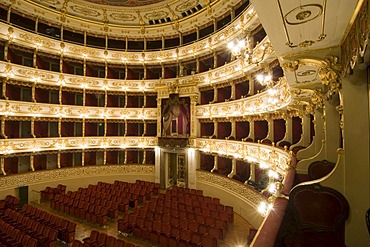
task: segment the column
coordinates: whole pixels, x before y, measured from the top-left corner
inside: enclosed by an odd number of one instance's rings
[[[255,163],[250,163],[250,174],[249,178],[245,181],[245,184],[248,184],[249,180],[251,182],[255,182]]]
[[[218,170],[218,155],[216,155],[218,154],[214,155],[214,166],[211,171],[211,172],[215,172],[213,171]]]
[[[232,168],[231,173],[226,176],[229,178],[233,178],[233,177],[236,173],[236,159],[234,158],[232,158]]]

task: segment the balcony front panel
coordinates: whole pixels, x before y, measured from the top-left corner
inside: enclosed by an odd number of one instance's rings
[[[220,103],[211,104],[203,105],[196,106],[196,111],[195,115],[197,119],[210,119],[215,118],[238,117],[260,114],[271,112],[278,110],[287,106],[291,102],[292,98],[290,91],[289,86],[284,78],[281,78],[279,82],[274,87],[267,90],[259,94],[237,100]]]
[[[6,139],[0,139],[0,154],[5,154],[5,155],[17,153],[29,153],[43,151],[56,151],[61,150],[84,149],[120,148],[124,149],[127,148],[154,148],[157,144],[157,137],[138,137],[134,136],[126,137],[115,137],[111,136],[109,137],[74,137],[42,138],[28,138]]]
[[[172,62],[178,60],[192,59],[194,55],[201,56],[208,54],[214,50],[218,50],[226,47],[228,41],[233,39],[238,36],[243,32],[243,27],[248,26],[248,30],[252,30],[259,25],[259,20],[254,12],[246,11],[238,18],[231,23],[225,28],[210,36],[209,38],[197,41],[189,45],[185,45],[178,48],[160,51],[142,52],[131,52],[107,50],[69,43],[42,36],[2,23],[0,26],[0,38],[6,40],[10,40],[10,42],[18,45],[37,49],[45,53],[58,55],[63,52],[63,56],[80,59],[85,58],[92,61],[99,61],[106,60],[108,63],[119,64],[125,63],[134,64],[157,64],[161,62]]]
[[[274,170],[284,176],[286,171],[289,167],[291,157],[289,153],[282,149],[271,146],[249,142],[232,141],[216,139],[210,139],[198,138],[193,141],[193,146],[203,152],[208,153],[215,153],[221,155],[233,157],[239,159],[244,159],[249,161],[247,162],[262,162],[267,165]]]
[[[170,16],[175,15],[176,17],[180,16],[183,11],[187,10],[190,6],[178,0],[169,3],[169,5],[158,4],[155,8],[151,4],[149,7],[141,6],[140,11],[133,11],[132,8],[116,6],[101,6],[91,3],[84,2],[82,5],[76,1],[69,3],[65,6],[60,2],[55,3],[54,9],[48,5],[38,4],[34,1],[21,1],[17,3],[17,9],[21,9],[26,15],[31,16],[41,15],[43,20],[57,27],[63,26],[67,29],[78,30],[82,32],[87,31],[92,34],[97,35],[104,36],[108,34],[113,37],[119,37],[126,36],[132,38],[142,38],[144,34],[148,38],[161,38],[162,34],[166,34],[166,36],[177,36],[179,32],[184,33],[190,32],[195,30],[195,26],[201,26],[212,22],[213,18],[225,15],[230,10],[224,6],[235,6],[241,2],[237,0],[220,0],[209,3],[206,1],[200,1],[204,7],[189,17],[182,18],[158,25],[149,25],[149,20],[159,15],[166,15]],[[9,6],[13,4],[13,0],[5,0],[3,4]],[[209,7],[212,11],[212,15],[209,14]]]
[[[20,101],[16,101],[0,100],[0,115],[7,116],[25,116],[30,117],[53,118],[90,119],[111,119],[150,120],[157,120],[157,108],[134,108],[94,107],[67,105],[52,104],[36,103]]]
[[[178,78],[151,80],[128,80],[108,79],[92,77],[86,77],[75,75],[65,74],[42,70],[5,62],[0,62],[0,75],[4,77],[22,81],[33,82],[56,86],[64,86],[74,88],[94,90],[120,91],[141,92],[155,92],[156,88],[164,88],[159,96],[168,95],[168,85],[180,85],[185,94],[189,88],[184,88],[184,86],[197,84],[199,86],[208,86],[213,84],[224,83],[231,79],[241,78],[246,72],[251,73],[260,69],[259,64],[249,64],[245,59],[238,59],[210,71]],[[255,48],[256,59],[260,59],[264,63],[270,63],[275,61],[276,57],[272,48],[267,38]]]

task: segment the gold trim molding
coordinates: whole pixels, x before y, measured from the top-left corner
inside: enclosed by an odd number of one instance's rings
[[[104,165],[102,166],[97,166],[79,167],[56,169],[52,170],[31,172],[24,174],[15,175],[9,176],[5,176],[0,178],[0,186],[2,190],[12,188],[18,187],[20,185],[33,185],[42,183],[53,182],[60,180],[60,181],[68,179],[77,179],[81,177],[94,177],[110,175],[155,175],[155,167],[152,165]]]
[[[203,183],[219,189],[224,190],[230,194],[241,199],[250,205],[257,209],[261,202],[267,201],[267,199],[260,193],[248,187],[241,183],[239,183],[228,178],[208,172],[200,171],[196,172],[197,183]]]

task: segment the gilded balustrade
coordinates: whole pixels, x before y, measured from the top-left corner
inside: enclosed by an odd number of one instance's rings
[[[248,64],[242,59],[236,59],[236,60],[212,70],[193,75],[185,76],[180,78],[137,80],[108,79],[93,77],[87,77],[76,75],[66,74],[38,69],[29,67],[0,61],[0,76],[17,80],[55,86],[64,86],[74,88],[97,90],[118,91],[143,92],[155,92],[157,87],[163,87],[168,89],[167,85],[176,84],[182,87],[189,85],[194,86],[194,85],[203,86],[227,82],[227,81],[245,76],[245,73],[251,73],[260,69],[259,64]],[[266,37],[255,49],[258,57],[266,47],[270,47],[264,54],[261,63],[270,63],[277,59],[273,50],[269,45],[269,41]],[[168,92],[163,93],[168,95]]]
[[[45,183],[49,183],[57,181],[65,181],[69,179],[80,179],[86,177],[86,176],[91,177],[107,176],[118,175],[150,175],[154,176],[154,165],[102,165],[98,166],[77,167],[49,170],[43,171],[31,172],[24,174],[18,174],[15,176],[4,176],[0,178],[0,188],[3,190],[8,189],[12,189],[19,186],[21,184],[26,184],[29,186]]]
[[[286,80],[282,77],[276,85],[269,89],[263,92],[249,97],[227,102],[209,104],[196,106],[196,112],[195,114],[196,118],[201,119],[207,118],[211,119],[216,118],[235,117],[239,117],[251,115],[262,114],[268,112],[272,112],[280,109],[285,107],[289,105],[292,99],[290,88]]]
[[[53,118],[92,119],[102,119],[106,118],[107,120],[111,119],[150,120],[157,120],[157,108],[132,108],[110,107],[97,107],[87,106],[65,105],[53,104],[37,103],[20,101],[0,100],[0,115],[7,116],[21,116],[32,117]]]
[[[107,148],[154,148],[157,144],[157,137],[128,136],[130,137],[109,136],[108,137],[97,136],[93,137],[77,137],[33,138],[0,139],[0,154],[27,153],[43,151],[52,151],[80,149]]]
[[[233,141],[217,139],[196,138],[193,143],[194,147],[205,153],[214,153],[220,155],[228,156],[240,159],[244,159],[250,162],[255,162],[262,163],[266,165],[280,174],[284,177],[286,170],[290,167],[290,163],[291,155],[286,151],[282,149],[276,147],[255,143],[249,142]]]

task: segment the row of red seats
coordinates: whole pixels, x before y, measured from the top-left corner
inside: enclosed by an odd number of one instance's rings
[[[209,229],[205,226],[200,226],[195,230],[186,229],[183,220],[179,226],[174,226],[166,222],[161,222],[160,220],[154,221],[151,226],[150,222],[142,218],[137,218],[136,223],[130,227],[132,227],[133,235],[140,238],[150,241],[161,246],[169,247],[186,246],[195,246],[214,247],[218,246],[217,238],[218,240],[220,238],[218,229],[214,228]]]
[[[32,238],[29,234],[24,233],[20,230],[15,228],[9,224],[5,222],[1,221],[0,228],[0,239],[1,247],[25,247],[23,246],[32,247],[37,247],[38,242],[36,238]]]
[[[166,193],[169,192],[167,193],[173,194],[177,194],[179,193],[191,195],[201,195],[199,196],[203,195],[203,191],[201,190],[194,189],[181,187],[173,187],[172,189],[167,191]]]
[[[234,217],[233,211],[233,207],[224,205],[220,203],[219,199],[214,201],[214,198],[208,197],[203,198],[212,198],[205,201],[201,201],[197,199],[193,200],[189,198],[184,201],[182,197],[174,197],[172,196],[167,198],[155,198],[150,202],[148,207],[144,202],[143,207],[147,207],[153,209],[155,207],[157,211],[157,205],[159,205],[158,209],[161,213],[166,207],[168,208],[181,210],[189,212],[193,212],[197,214],[202,214],[205,216],[211,216],[215,218],[219,217],[223,219],[227,219],[228,223],[233,223]]]
[[[56,196],[56,197],[50,204],[51,207],[68,214],[74,215],[73,209],[80,208],[85,208],[86,206],[87,203],[87,208],[90,205],[101,206],[107,208],[108,212],[108,217],[115,219],[118,217],[118,209],[119,203],[114,201],[99,198],[87,196],[83,196],[78,194],[77,195],[73,192],[72,194],[63,196],[61,195]],[[64,204],[65,208],[59,209],[59,207]],[[127,204],[127,208],[129,203],[128,201],[124,203]]]
[[[45,199],[48,200],[53,199],[55,195],[60,194],[65,194],[66,190],[66,185],[60,184],[58,184],[56,188],[50,187],[49,186],[44,189],[46,190],[42,190],[40,193],[41,195],[41,199]]]
[[[6,231],[9,238],[17,239],[21,237],[21,234],[26,234],[32,236],[37,241],[37,245],[42,246],[47,246],[52,247],[56,246],[56,243],[58,235],[58,231],[49,226],[46,225],[36,220],[26,216],[12,209],[7,209],[5,214],[0,221],[0,225],[6,225]]]
[[[213,217],[210,215],[199,214],[195,214],[191,212],[182,211],[180,210],[172,209],[170,214],[165,214],[142,209],[135,211],[131,214],[124,214],[122,219],[118,220],[118,225],[122,227],[126,226],[135,225],[136,218],[138,217],[146,219],[148,221],[160,221],[164,223],[168,223],[173,226],[196,231],[197,225],[204,225],[210,227],[217,228],[219,231],[219,236],[222,240],[224,236],[228,227],[227,219],[217,218],[219,217]],[[121,232],[122,230],[125,228],[121,228]]]
[[[58,239],[66,243],[70,243],[74,240],[75,236],[75,232],[77,224],[75,222],[65,219],[33,206],[29,205],[30,204],[25,204],[22,209],[19,213],[18,218],[30,218],[35,220],[58,231]],[[17,212],[13,212],[14,215],[11,217],[16,217]]]
[[[106,226],[108,222],[108,207],[103,206],[94,204],[87,201],[76,200],[67,196],[60,195],[60,197],[56,197],[51,204],[51,208],[78,218],[94,223],[104,226]]]
[[[4,214],[6,209],[9,208],[10,208],[14,209],[19,208],[20,204],[20,200],[19,198],[12,195],[7,195],[4,200],[0,200],[0,216]]]
[[[95,231],[97,230],[92,230],[89,237],[85,238],[81,241],[80,240],[76,240],[72,243],[72,247],[88,247],[92,246],[117,247],[136,247],[134,244],[130,243],[118,238],[113,237],[115,236],[107,235],[106,233]]]

